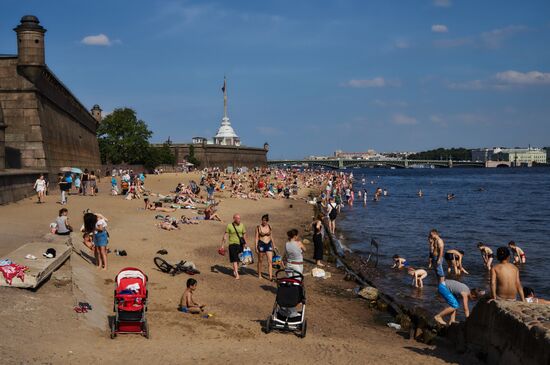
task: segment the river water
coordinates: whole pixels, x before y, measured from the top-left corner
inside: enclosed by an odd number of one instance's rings
[[[447,249],[453,248],[466,251],[462,264],[470,274],[457,278],[471,287],[489,288],[489,276],[484,268],[481,256],[476,246],[477,242],[482,241],[491,247],[496,255],[497,246],[505,246],[512,239],[526,252],[526,264],[520,266],[520,276],[523,285],[533,287],[538,295],[550,300],[550,168],[498,169],[352,169],[355,180],[354,191],[368,189],[368,200],[365,206],[357,197],[353,207],[345,206],[336,223],[343,234],[343,242],[356,252],[365,256],[369,253],[371,239],[376,238],[380,246],[379,269],[374,282],[385,292],[391,295],[402,304],[420,306],[433,311],[440,307],[433,305],[437,298],[435,274],[430,269],[422,290],[411,286],[412,277],[403,270],[390,269],[393,254],[398,254],[406,259],[412,266],[427,268],[428,249],[427,237],[430,230],[435,227],[444,239]],[[389,194],[378,202],[371,201],[377,186],[387,190]],[[450,201],[445,198],[449,192],[455,194],[456,198]],[[420,188],[425,195],[421,198],[416,195]],[[451,275],[447,278],[458,279]]]

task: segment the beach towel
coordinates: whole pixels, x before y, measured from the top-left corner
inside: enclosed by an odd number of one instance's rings
[[[11,264],[0,266],[0,270],[2,273],[4,278],[9,285],[11,285],[14,277],[20,278],[23,283],[24,281],[24,272],[29,269],[28,268],[28,267],[22,265],[14,264],[16,263],[11,263]]]

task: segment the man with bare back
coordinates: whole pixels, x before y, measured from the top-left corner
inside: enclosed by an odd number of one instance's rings
[[[521,301],[525,301],[524,294],[519,275],[519,269],[514,265],[509,262],[510,250],[506,247],[499,247],[497,250],[497,259],[500,263],[492,267],[491,272],[491,295],[492,299],[498,299],[511,301],[515,301],[519,294]]]

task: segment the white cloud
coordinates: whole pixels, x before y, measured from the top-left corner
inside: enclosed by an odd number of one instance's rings
[[[522,72],[511,70],[506,71],[495,74],[495,79],[501,82],[512,84],[521,85],[535,85],[550,84],[550,73],[545,73],[538,71]]]
[[[499,48],[506,39],[516,34],[527,31],[529,29],[525,26],[519,25],[512,25],[502,28],[498,28],[487,32],[483,32],[480,36],[481,41],[486,47],[494,49]]]
[[[86,45],[101,46],[111,46],[113,43],[109,38],[107,35],[100,33],[102,34],[95,35],[91,35],[84,37],[81,41],[81,43]]]
[[[438,125],[443,127],[447,127],[448,125],[447,121],[442,117],[437,115],[431,115],[429,118],[431,122]]]
[[[458,90],[480,90],[486,87],[486,85],[484,81],[480,80],[469,80],[471,81],[460,82],[450,83],[447,85],[449,89]]]
[[[461,82],[455,82],[447,83],[447,88],[454,90],[502,90],[509,90],[515,87],[523,87],[541,85],[550,85],[550,73],[548,73],[537,71],[524,72],[509,70],[508,71],[500,72],[489,78],[472,80]]]
[[[500,48],[506,40],[520,33],[528,31],[528,27],[521,25],[511,25],[506,27],[494,29],[477,35],[467,36],[458,38],[442,39],[438,39],[433,42],[434,46],[440,48],[449,48],[465,46],[472,46],[481,48],[496,49]],[[432,31],[435,31],[434,27],[438,25],[432,26]]]
[[[404,114],[399,114],[399,113],[393,115],[391,120],[393,124],[402,125],[415,125],[418,123],[416,118],[408,116]]]
[[[450,0],[433,0],[433,5],[437,7],[450,7],[452,5],[452,1]]]
[[[411,47],[411,44],[406,40],[400,39],[402,40],[396,40],[393,45],[395,48],[402,49],[406,49]]]
[[[358,88],[362,88],[383,87],[390,86],[397,87],[401,85],[400,80],[388,80],[382,77],[377,77],[370,79],[352,79],[340,85],[346,87]]]
[[[446,33],[448,32],[448,28],[446,25],[440,24],[435,24],[431,26],[431,31],[435,33]]]

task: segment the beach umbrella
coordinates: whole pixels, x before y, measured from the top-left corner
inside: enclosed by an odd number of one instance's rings
[[[72,168],[70,167],[63,167],[59,169],[61,170],[59,171],[64,172],[71,172]]]
[[[83,173],[81,169],[73,167],[74,168],[71,168],[70,172],[77,174],[81,174]]]

